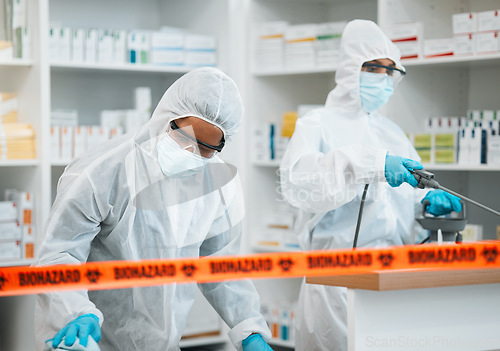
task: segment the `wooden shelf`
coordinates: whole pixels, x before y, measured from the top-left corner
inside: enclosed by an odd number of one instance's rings
[[[493,284],[500,283],[500,268],[491,268],[487,269],[469,269],[451,270],[429,269],[407,269],[373,272],[375,273],[330,276],[306,277],[306,283],[334,286],[341,286],[353,289],[360,289],[382,291],[426,288],[484,284]]]

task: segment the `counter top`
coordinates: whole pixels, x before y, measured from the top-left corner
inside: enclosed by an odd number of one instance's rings
[[[331,276],[326,276],[306,277],[306,283],[334,286],[341,286],[354,289],[360,289],[381,291],[441,287],[465,285],[491,284],[500,283],[500,268],[476,269],[443,270],[437,269],[416,269],[394,270],[372,272],[364,274],[358,274]]]

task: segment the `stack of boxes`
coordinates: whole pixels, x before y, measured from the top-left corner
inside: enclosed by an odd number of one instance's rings
[[[20,59],[27,59],[31,58],[31,35],[27,24],[29,0],[1,1],[0,4],[0,59],[7,60],[15,58]]]
[[[316,30],[316,25],[312,24],[304,24],[302,25],[296,25],[288,26],[285,30],[285,53],[284,58],[286,67],[291,68],[310,68],[315,66],[315,52]]]
[[[417,59],[422,57],[423,28],[423,24],[419,22],[398,24],[382,28],[388,37],[399,49],[401,53],[401,59]]]
[[[321,23],[316,26],[316,40],[315,45],[316,65],[320,67],[323,66],[331,66],[338,61],[340,52],[340,45],[342,33],[347,22],[330,22],[328,23]]]
[[[388,37],[396,44],[400,50],[402,59],[430,58],[452,56],[463,56],[481,54],[492,54],[500,52],[500,39],[499,35],[500,29],[500,10],[493,10],[489,11],[452,14],[452,29],[453,37],[449,38],[424,39],[423,30],[423,26],[421,22],[396,24],[383,28]]]
[[[341,34],[347,22],[331,22],[316,24],[311,24],[289,25],[287,22],[279,22],[272,22],[262,23],[257,26],[256,40],[255,45],[255,68],[258,70],[276,70],[288,68],[293,69],[305,69],[317,67],[333,67],[337,62],[339,56],[340,48]]]
[[[101,125],[85,126],[78,125],[78,115],[77,111],[68,111],[58,110],[52,111],[51,118],[51,160],[54,162],[68,162],[88,150],[108,140],[121,135],[124,133],[134,132],[150,118],[152,105],[151,94],[151,89],[148,87],[139,87],[134,90],[135,100],[135,104],[134,109],[126,110],[105,110],[101,111]]]
[[[33,210],[33,199],[31,193],[19,191],[12,189],[5,190],[5,201],[0,201],[0,260],[4,261],[26,259],[33,259],[35,254],[34,249],[34,242],[33,219],[34,215]]]
[[[16,94],[12,93],[6,93],[0,92],[0,160],[25,159],[36,159],[35,133],[31,125],[26,123],[18,123],[17,119],[18,115],[18,99]]]
[[[214,36],[191,34],[177,28],[165,27],[159,31],[137,30],[130,31],[122,30],[69,28],[53,25],[49,32],[49,40],[50,58],[52,62],[59,63],[92,64],[96,63],[105,64],[149,64],[167,66],[184,66],[188,67],[215,66],[217,61],[216,48],[216,41]]]
[[[284,36],[285,30],[288,25],[286,22],[280,21],[275,22],[270,22],[258,24],[255,45],[255,67],[258,69],[282,69],[284,65]]]
[[[254,151],[253,156],[253,162],[265,162],[274,161],[279,162],[283,157],[290,139],[294,131],[295,125],[297,118],[297,112],[293,111],[288,111],[283,114],[282,121],[280,125],[273,123],[260,123],[254,126],[252,138],[253,148]]]
[[[478,21],[478,25],[476,39],[476,43],[477,47],[476,52],[479,54],[498,53],[500,50],[500,39],[499,35],[500,29],[500,10],[489,11],[481,12],[477,13]]]
[[[490,110],[469,110],[466,117],[433,117],[428,119],[425,133],[418,133],[409,135],[413,144],[422,159],[423,163],[452,164],[457,164],[467,166],[475,166],[483,164],[493,165],[497,166],[500,165],[500,111]]]

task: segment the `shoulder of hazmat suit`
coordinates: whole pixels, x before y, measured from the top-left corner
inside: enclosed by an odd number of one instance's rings
[[[401,67],[399,50],[383,33],[376,24],[370,21],[355,20],[348,23],[342,35],[338,67],[335,78],[336,86],[329,94],[324,107],[312,111],[297,121],[296,128],[280,166],[281,186],[282,194],[288,203],[300,210],[295,228],[302,249],[352,248],[362,192],[365,184],[369,184],[359,235],[358,246],[381,246],[411,243],[416,203],[424,194],[415,195],[416,191],[407,184],[392,189],[384,178],[385,158],[388,153],[417,160],[421,160],[404,133],[397,125],[377,112],[367,113],[362,109],[359,87],[361,66],[364,62],[384,58],[393,60],[397,67]],[[347,350],[346,308],[345,291],[341,288],[337,288],[303,284],[300,296],[296,340],[298,350]]]
[[[57,194],[42,241],[37,264],[42,265],[118,260],[162,259],[236,254],[239,250],[242,220],[244,212],[240,181],[235,168],[216,157],[210,160],[200,173],[184,178],[164,176],[158,161],[157,142],[164,135],[171,120],[188,116],[199,117],[221,128],[227,140],[235,133],[243,113],[241,99],[235,83],[221,71],[211,68],[200,68],[185,74],[166,91],[149,121],[134,134],[120,137],[91,150],[71,163],[60,178]],[[43,343],[69,322],[80,315],[90,313],[97,315],[102,326],[102,339],[99,344],[101,350],[179,350],[178,346],[196,291],[196,284],[167,284],[169,285],[110,290],[56,292],[39,295],[35,309],[35,323],[37,347],[41,350]],[[261,314],[258,294],[249,280],[198,285],[201,291],[231,329],[229,335],[236,348],[241,350],[241,341],[252,333],[259,333],[269,340],[270,332]],[[124,270],[118,274],[122,280],[141,273]]]

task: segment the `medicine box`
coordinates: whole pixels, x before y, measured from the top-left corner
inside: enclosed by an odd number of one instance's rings
[[[449,56],[453,56],[454,48],[453,42],[453,38],[443,38],[441,39],[430,39],[424,40],[424,56],[427,58],[438,57]]]
[[[20,240],[11,241],[13,240],[10,241],[0,242],[0,260],[14,260],[21,259],[22,255],[22,251],[21,249],[22,245]]]
[[[0,222],[13,222],[17,220],[17,206],[15,202],[11,201],[0,201]]]
[[[453,34],[458,34],[473,33],[477,31],[477,14],[473,12],[468,13],[452,14],[452,24]]]
[[[458,56],[463,55],[473,55],[476,51],[476,38],[477,34],[470,33],[468,34],[455,35],[453,38],[453,53]]]
[[[490,10],[492,11],[477,12],[477,28],[478,32],[489,31],[496,31],[500,30],[500,10]]]
[[[478,54],[497,53],[499,52],[500,46],[499,31],[494,31],[490,32],[477,33],[476,38],[477,36],[476,51]]]
[[[414,22],[412,23],[403,23],[384,27],[383,30],[389,38],[400,50],[402,59],[419,58],[422,54],[423,26],[421,22]]]

